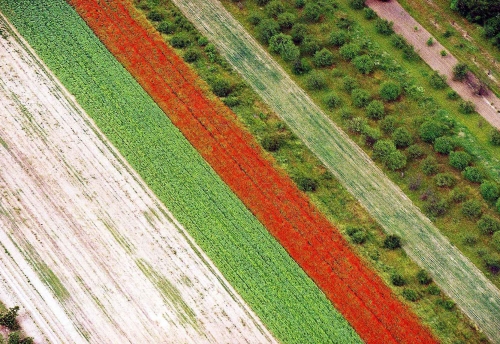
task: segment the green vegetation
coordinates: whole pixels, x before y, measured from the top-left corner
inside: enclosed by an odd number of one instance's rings
[[[104,133],[207,254],[231,284],[281,342],[327,342],[333,339],[358,342],[359,338],[323,294],[200,156],[144,91],[106,49],[69,5],[62,0],[22,0],[13,2],[0,2],[0,8],[86,111]]]

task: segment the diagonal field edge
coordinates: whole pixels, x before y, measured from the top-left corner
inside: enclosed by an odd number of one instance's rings
[[[500,343],[500,291],[483,275],[481,271],[453,246],[396,185],[390,181],[363,151],[316,106],[303,90],[295,84],[281,67],[263,49],[227,11],[218,1],[214,0],[172,0],[195,26],[215,44],[223,55],[254,89],[321,160],[326,166],[384,228],[387,233],[401,235],[404,239],[404,249],[413,260],[431,273],[435,281],[480,328],[493,342]]]

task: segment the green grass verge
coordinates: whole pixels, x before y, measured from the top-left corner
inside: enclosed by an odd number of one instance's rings
[[[0,2],[0,8],[48,66],[72,94],[104,133],[166,206],[184,226],[233,286],[279,340],[289,343],[361,342],[357,335],[321,292],[200,156],[137,83],[104,47],[73,9],[62,0],[22,0]]]

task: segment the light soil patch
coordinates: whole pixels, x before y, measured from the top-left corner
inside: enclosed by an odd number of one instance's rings
[[[427,41],[432,35],[410,15],[406,11],[397,1],[393,0],[388,2],[384,2],[376,0],[367,0],[366,5],[373,9],[381,18],[394,22],[394,31],[404,37],[409,43],[415,47],[415,50],[426,63],[434,70],[447,77],[447,81],[451,88],[457,92],[463,99],[468,100],[474,103],[477,112],[493,126],[500,129],[500,100],[492,91],[487,91],[485,95],[477,95],[473,92],[481,82],[469,72],[469,80],[463,82],[453,81],[453,67],[459,62],[456,58],[448,52],[447,56],[443,57],[439,54],[442,50],[446,50],[435,38],[432,46],[427,46]]]
[[[415,262],[430,272],[436,282],[449,297],[453,299],[468,317],[494,342],[500,343],[500,291],[459,251],[446,239],[432,223],[411,201],[373,162],[358,146],[319,109],[307,95],[243,28],[217,0],[172,0],[193,24],[216,45],[221,53],[253,88],[321,160],[334,175],[360,202],[377,221],[382,225],[387,233],[400,235],[404,241],[404,249]]]
[[[0,38],[0,137],[4,143],[0,147],[0,265],[0,297],[8,306],[21,305],[21,322],[28,335],[35,336],[38,342],[65,343],[266,343],[275,341],[257,318],[185,232],[99,132],[87,116],[27,48],[26,44],[9,27],[7,36]],[[1,18],[0,27],[7,33],[7,22]]]

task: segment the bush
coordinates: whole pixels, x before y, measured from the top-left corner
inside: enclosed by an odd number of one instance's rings
[[[307,26],[304,24],[298,23],[293,25],[292,29],[290,32],[291,37],[292,35],[292,39],[296,44],[300,44],[303,40],[304,38],[307,34]]]
[[[465,169],[462,173],[462,176],[466,179],[474,183],[479,183],[483,180],[483,176],[480,170],[476,167],[467,166]]]
[[[494,129],[493,128],[490,132],[489,137],[489,141],[492,145],[496,146],[500,146],[500,130]]]
[[[377,128],[373,128],[368,126],[366,126],[363,132],[363,133],[365,140],[366,145],[371,146],[372,146],[381,138],[381,134],[379,130]]]
[[[429,84],[435,89],[443,89],[447,86],[446,77],[445,75],[442,75],[437,72],[434,72],[431,76],[429,80]]]
[[[466,78],[468,70],[468,66],[464,63],[457,63],[453,68],[453,79],[458,81],[462,81]]]
[[[385,111],[383,103],[377,100],[373,100],[367,105],[366,109],[366,113],[369,118],[375,120],[382,119],[385,113]]]
[[[500,231],[498,231],[493,234],[491,243],[494,248],[498,251],[500,251]]]
[[[500,221],[493,217],[488,215],[483,215],[480,220],[477,221],[477,226],[482,235],[491,235],[496,232],[500,231]]]
[[[353,116],[352,112],[349,108],[345,107],[340,110],[341,119],[344,120],[351,120]]]
[[[432,217],[439,217],[444,215],[447,211],[449,207],[447,201],[443,199],[438,197],[432,196],[432,198],[431,196],[426,204],[425,203],[424,209],[427,214]]]
[[[349,6],[354,9],[356,10],[360,10],[364,8],[365,6],[365,0],[349,0]]]
[[[361,49],[359,45],[355,43],[344,44],[339,50],[339,53],[342,58],[349,61],[358,56],[361,51]]]
[[[430,38],[426,41],[427,46],[431,46],[434,45],[434,41],[432,37],[428,37]]]
[[[431,295],[435,295],[433,296],[440,295],[440,291],[439,287],[438,287],[435,285],[431,285],[427,288],[427,292]]]
[[[428,120],[424,122],[420,126],[419,130],[419,134],[422,140],[428,143],[432,143],[439,137],[443,136],[445,132],[445,129],[442,124],[432,120]]]
[[[241,103],[239,98],[235,96],[231,96],[231,95],[223,99],[223,102],[226,106],[230,107],[234,107],[240,105],[240,103]]]
[[[268,0],[256,0],[257,4],[260,6],[264,6],[270,1]]]
[[[471,247],[475,246],[477,244],[478,240],[479,239],[475,236],[466,236],[463,240],[463,244],[468,246]]]
[[[275,152],[279,150],[283,144],[283,140],[279,136],[275,135],[271,136],[265,136],[261,142],[262,147],[267,151],[271,152]]]
[[[468,193],[464,190],[462,188],[456,187],[458,188],[453,189],[450,195],[450,198],[452,202],[456,203],[460,203],[466,200],[468,195]]]
[[[409,301],[414,302],[418,301],[420,297],[418,293],[415,290],[411,289],[404,289],[402,293],[402,295],[405,299]]]
[[[475,104],[470,101],[461,101],[459,105],[459,112],[463,114],[470,114],[474,113],[475,109]]]
[[[269,41],[269,46],[270,50],[274,53],[279,53],[283,60],[288,62],[296,60],[300,54],[299,50],[294,44],[291,36],[281,33],[272,37]]]
[[[375,64],[373,60],[370,56],[366,55],[362,55],[354,58],[352,61],[355,67],[360,73],[365,74],[369,74],[374,70],[375,66]]]
[[[448,155],[451,151],[453,151],[455,147],[455,143],[453,139],[449,137],[445,136],[437,138],[434,142],[434,150],[439,153]]]
[[[287,12],[278,15],[278,20],[277,20],[281,30],[287,30],[292,28],[296,19],[296,17],[293,13]]]
[[[285,11],[285,8],[282,2],[278,0],[271,0],[265,7],[265,11],[268,16],[277,18],[276,17],[281,14]]]
[[[412,144],[414,145],[409,146],[407,151],[408,157],[409,159],[414,160],[418,159],[424,156],[424,152],[423,148],[420,145],[416,144]]]
[[[359,108],[365,107],[368,103],[370,100],[370,95],[368,91],[361,89],[355,89],[351,92],[352,102],[353,100],[353,105]]]
[[[302,75],[307,73],[311,71],[312,69],[312,67],[306,59],[299,59],[295,61],[292,67],[292,72],[296,75]]]
[[[397,148],[405,148],[409,146],[413,143],[413,139],[410,133],[406,128],[402,127],[401,127],[397,129],[396,129],[392,135],[392,139],[394,142]]]
[[[19,325],[16,319],[17,315],[18,315],[19,307],[15,306],[0,314],[0,326],[4,326],[8,328],[9,330],[14,331],[18,330],[19,329]]]
[[[495,183],[490,181],[486,181],[481,184],[480,188],[480,192],[483,198],[487,201],[491,202],[495,202],[500,196],[500,191],[498,185]]]
[[[313,55],[322,48],[319,40],[313,36],[309,35],[306,35],[303,39],[300,45],[300,50],[303,54],[308,55]]]
[[[438,171],[438,164],[435,158],[433,157],[426,157],[428,158],[424,159],[420,165],[420,167],[422,171],[425,175],[430,176],[436,174]]]
[[[407,162],[406,157],[402,152],[398,151],[393,151],[395,152],[390,153],[385,162],[385,164],[389,170],[393,171],[401,169],[405,167],[406,167]]]
[[[311,90],[319,90],[324,89],[327,85],[325,77],[320,73],[316,71],[313,71],[309,77],[307,78],[306,83],[307,87]]]
[[[384,19],[378,18],[375,23],[376,32],[380,34],[388,36],[392,34],[394,32],[393,29],[393,22],[390,22]]]
[[[463,215],[467,218],[472,220],[473,219],[478,218],[481,216],[482,212],[482,206],[480,202],[474,199],[470,200],[463,203],[461,211]]]
[[[359,134],[363,133],[366,129],[367,125],[366,119],[365,119],[361,117],[355,117],[348,121],[348,130],[354,133]]]
[[[251,25],[256,26],[262,21],[262,17],[258,14],[253,13],[248,17],[248,21]]]
[[[495,206],[498,212],[500,212],[500,199],[496,202]]]
[[[185,32],[181,32],[176,34],[171,38],[170,43],[174,48],[184,48],[191,45],[192,43],[190,36],[186,33]]]
[[[486,266],[492,273],[497,274],[499,271],[500,273],[500,257],[497,255],[487,255],[483,257]]]
[[[330,44],[337,47],[341,47],[345,44],[346,44],[348,40],[348,36],[346,32],[344,31],[335,31],[337,32],[332,32],[329,37],[329,44]]]
[[[406,47],[408,47],[408,44],[404,38],[405,37],[403,37],[399,35],[395,34],[391,36],[391,40],[390,41],[392,46],[398,49],[403,49]]]
[[[343,103],[341,98],[337,95],[334,93],[329,93],[324,99],[324,101],[328,108],[332,109],[340,107]]]
[[[316,66],[320,68],[324,67],[328,67],[332,65],[334,61],[334,56],[328,49],[324,48],[321,50],[316,52],[314,55],[313,61]]]
[[[318,4],[310,2],[308,2],[304,7],[303,12],[303,16],[306,21],[311,22],[318,22],[320,18],[322,11]]]
[[[437,187],[452,187],[457,183],[456,178],[452,175],[454,174],[446,173],[439,173],[434,177],[434,181]]]
[[[451,100],[455,100],[459,99],[459,96],[457,92],[453,90],[450,90],[447,94],[447,98]]]
[[[401,239],[399,236],[395,235],[388,235],[384,240],[384,248],[388,249],[393,250],[397,249],[401,247]]]
[[[347,233],[351,239],[353,243],[358,244],[362,244],[366,241],[367,237],[367,235],[365,231],[362,227],[353,226],[349,226],[346,230]]]
[[[452,300],[446,299],[447,300],[439,299],[437,300],[436,301],[436,305],[440,306],[449,311],[453,310],[455,306],[455,304]]]
[[[271,38],[279,33],[280,29],[280,27],[278,23],[272,19],[264,19],[257,25],[256,29],[259,40],[265,44],[268,44]]]
[[[395,273],[390,276],[391,282],[394,286],[403,286],[407,284],[406,280],[401,274]]]
[[[387,134],[390,134],[395,130],[396,126],[396,121],[394,117],[392,116],[386,116],[380,123],[380,127],[383,132]]]
[[[382,99],[386,101],[394,101],[399,98],[402,92],[402,89],[400,85],[396,83],[391,81],[383,82],[379,90],[379,94]]]
[[[157,11],[153,10],[154,11],[149,12],[147,16],[148,19],[152,21],[159,22],[160,22],[164,19],[164,15],[161,13]]]
[[[305,5],[306,1],[304,0],[295,0],[294,5],[297,8],[303,8]]]
[[[367,7],[366,6],[363,10],[363,14],[365,19],[367,20],[371,20],[376,18],[377,16],[375,12],[371,8]]]
[[[386,140],[379,140],[373,147],[373,159],[379,161],[384,162],[387,160],[391,153],[397,151],[395,146],[392,140]]]
[[[190,49],[186,51],[183,57],[184,61],[191,63],[196,61],[199,59],[200,55],[198,51],[193,49]]]
[[[343,79],[343,88],[346,92],[350,93],[358,87],[358,83],[357,80],[351,77],[347,76],[346,75]]]
[[[229,95],[232,91],[232,87],[230,83],[225,79],[219,78],[215,78],[210,84],[212,90],[215,95],[219,97],[225,97]]]
[[[300,190],[306,192],[312,192],[316,191],[318,185],[316,180],[308,177],[300,177],[296,179],[297,184]]]
[[[462,151],[458,151],[454,152],[451,152],[449,156],[449,164],[453,167],[461,171],[462,171],[470,164],[472,160],[471,156],[467,153]]]
[[[416,277],[419,284],[424,285],[429,285],[431,282],[432,284],[432,279],[426,271],[422,269],[417,272]]]
[[[160,33],[167,34],[173,34],[175,31],[175,26],[172,22],[166,21],[162,21],[158,26],[158,30]]]

